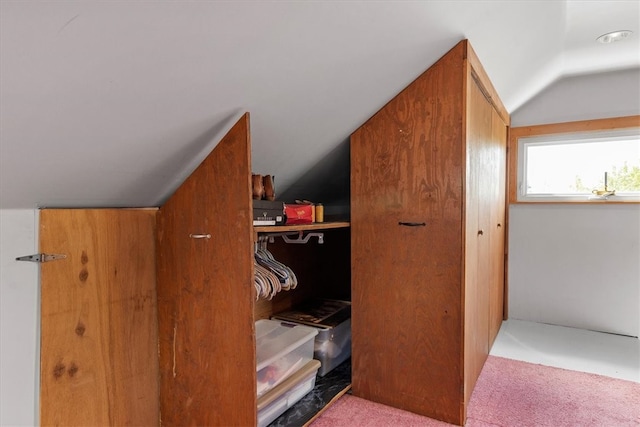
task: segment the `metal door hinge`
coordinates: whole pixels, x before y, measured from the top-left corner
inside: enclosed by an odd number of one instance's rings
[[[24,261],[37,262],[42,263],[56,260],[65,259],[67,255],[61,254],[49,254],[41,253],[25,256],[15,258],[18,261]]]

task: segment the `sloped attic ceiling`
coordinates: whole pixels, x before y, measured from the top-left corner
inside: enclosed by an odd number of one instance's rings
[[[639,1],[291,1],[156,1],[134,2],[83,1],[1,1],[0,8],[0,208],[159,206],[213,147],[239,114],[250,111],[254,172],[275,174],[278,193],[302,185],[323,185],[302,178],[322,161],[344,151],[349,134],[460,40],[468,37],[509,111],[514,110],[562,75],[592,73],[640,66]],[[607,46],[594,42],[598,35],[621,28],[635,31],[627,41]]]

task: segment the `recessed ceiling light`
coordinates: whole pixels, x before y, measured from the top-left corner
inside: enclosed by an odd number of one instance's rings
[[[633,31],[627,30],[621,30],[617,31],[611,32],[602,35],[596,39],[599,43],[607,44],[623,40],[631,35]]]

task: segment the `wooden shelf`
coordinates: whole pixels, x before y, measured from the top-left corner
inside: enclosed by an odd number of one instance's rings
[[[350,227],[350,222],[328,222],[304,224],[277,226],[254,226],[254,232],[259,233],[274,233],[285,232],[308,231],[322,230],[340,228],[346,228]]]

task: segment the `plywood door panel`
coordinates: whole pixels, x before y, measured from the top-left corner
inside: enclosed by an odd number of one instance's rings
[[[489,247],[490,231],[489,227],[492,198],[492,165],[491,161],[492,109],[475,80],[471,76],[468,81],[467,116],[467,164],[465,258],[465,401],[469,401],[473,388],[488,355],[489,325]]]
[[[234,126],[196,170],[160,209],[158,221],[158,295],[161,392],[161,416],[163,425],[240,425],[245,426],[256,424],[256,367],[253,313],[253,235],[252,221],[249,118],[247,113]],[[193,235],[211,235],[203,238]]]
[[[459,45],[409,86],[351,136],[352,328],[353,349],[352,378],[354,395],[454,423],[461,423],[462,339],[461,317],[462,197],[462,75],[463,45]],[[402,226],[399,222],[425,223],[425,226]]]
[[[41,264],[41,330],[40,421],[42,425],[88,426],[157,426],[159,418],[158,403],[157,323],[155,280],[155,210],[45,210],[40,212],[40,250],[47,253],[66,254],[67,259]]]
[[[507,127],[495,109],[492,113],[492,127],[491,150],[492,162],[495,166],[492,171],[494,180],[492,188],[492,199],[490,229],[490,251],[491,256],[490,267],[490,333],[489,342],[490,348],[497,336],[503,320],[504,307],[505,261],[506,199],[506,157]]]

